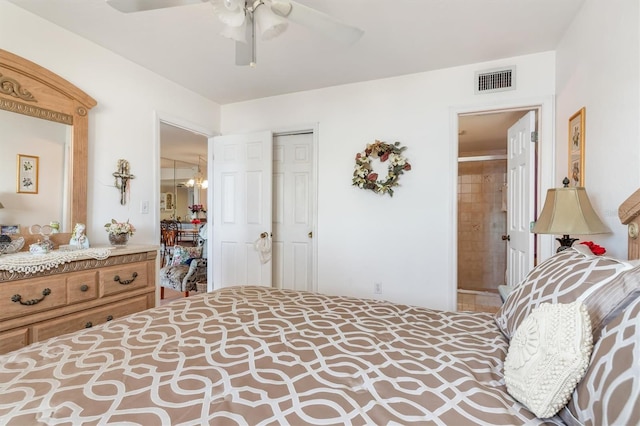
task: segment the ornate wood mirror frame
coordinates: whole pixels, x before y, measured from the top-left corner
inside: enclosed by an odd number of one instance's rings
[[[69,202],[65,207],[68,211],[71,224],[87,222],[87,181],[88,159],[88,111],[97,104],[95,100],[74,85],[52,72],[30,61],[4,50],[0,49],[0,109],[69,125],[72,127],[70,146],[70,166],[67,171]],[[52,240],[57,244],[68,244],[70,233],[52,234]],[[22,233],[25,238],[25,249],[37,236],[25,235],[24,230]]]

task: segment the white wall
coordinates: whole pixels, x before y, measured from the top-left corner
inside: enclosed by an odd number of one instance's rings
[[[606,235],[581,236],[582,241],[591,240],[605,247],[611,256],[627,258],[626,227],[620,224],[617,214],[618,206],[640,186],[639,104],[640,48],[639,24],[640,20],[639,4],[638,0],[587,0],[557,49],[557,165],[557,186],[568,171],[568,118],[582,107],[586,107],[585,157],[584,184],[595,208],[614,233]]]
[[[275,131],[313,123],[319,123],[318,242],[318,290],[329,293],[373,297],[373,282],[382,281],[384,299],[439,308],[455,308],[455,276],[452,247],[456,240],[454,213],[457,151],[452,148],[452,110],[510,103],[520,100],[525,104],[532,98],[553,97],[555,58],[553,51],[539,54],[394,78],[335,87],[222,106],[222,134],[239,133],[268,129]],[[355,155],[376,139],[391,142],[399,141],[409,148],[404,152],[414,168],[403,176],[393,198],[355,188],[351,184]],[[474,71],[506,65],[517,65],[517,90],[492,94],[475,95],[473,89]]]
[[[107,244],[108,240],[103,225],[112,218],[131,221],[138,230],[131,243],[156,243],[156,230],[159,219],[159,151],[155,125],[157,116],[174,117],[183,122],[193,123],[200,128],[210,129],[211,134],[218,132],[220,127],[220,106],[96,45],[7,2],[0,0],[0,47],[49,69],[77,86],[95,99],[99,105],[90,111],[88,198],[88,235],[92,244]],[[115,189],[112,174],[120,157],[130,161],[132,174],[136,176],[131,182],[131,188],[126,206],[119,205],[119,190]],[[141,201],[150,201],[150,214],[140,214]]]

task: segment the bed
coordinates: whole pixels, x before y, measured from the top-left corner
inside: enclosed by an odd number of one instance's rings
[[[640,267],[637,263],[594,255],[583,248],[569,249],[542,262],[511,292],[498,313],[446,312],[380,301],[250,286],[232,287],[183,299],[85,330],[44,341],[0,356],[0,423],[8,425],[43,424],[239,425],[278,424],[403,424],[414,423],[452,425],[585,424],[640,424]],[[540,386],[543,390],[558,381],[568,361],[567,351],[575,346],[583,364],[560,381],[551,410],[538,417],[539,394],[520,395],[515,373],[524,373],[524,391]],[[546,324],[536,336],[551,335],[561,364],[549,364],[549,358],[527,370],[534,340],[521,340],[531,325]],[[560,316],[546,312],[553,307],[572,307]]]

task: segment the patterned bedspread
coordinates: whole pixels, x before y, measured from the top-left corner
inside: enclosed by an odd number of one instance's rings
[[[508,344],[489,314],[444,312],[377,301],[255,287],[235,287],[184,299],[96,327],[46,341],[0,356],[0,424],[106,424],[121,423],[149,425],[206,424],[404,424],[412,422],[453,425],[482,424],[511,425],[541,422],[507,394],[501,371]]]

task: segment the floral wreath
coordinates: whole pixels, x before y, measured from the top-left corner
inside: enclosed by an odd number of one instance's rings
[[[398,177],[406,171],[411,170],[411,166],[402,154],[406,147],[401,147],[399,141],[392,144],[388,144],[377,140],[372,144],[367,144],[366,149],[362,152],[356,153],[355,166],[352,182],[353,185],[363,189],[368,189],[380,194],[387,193],[393,197],[393,187],[398,185]],[[388,173],[384,180],[378,180],[378,174],[374,172],[371,163],[372,158],[378,158],[382,163],[389,161]]]

